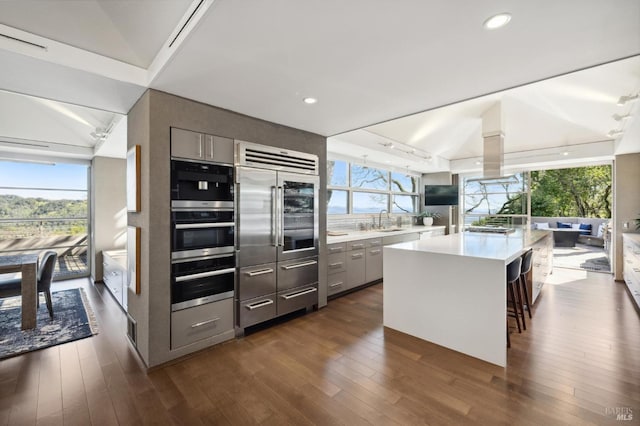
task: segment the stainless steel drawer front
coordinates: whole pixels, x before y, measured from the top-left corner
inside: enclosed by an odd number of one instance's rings
[[[241,268],[239,273],[238,296],[238,300],[248,300],[268,294],[276,292],[276,263]]]
[[[317,257],[299,260],[283,262],[278,262],[277,275],[277,291],[281,291],[306,285],[316,284],[318,281],[318,266]]]
[[[302,309],[317,305],[318,301],[318,294],[316,286],[305,286],[296,289],[278,293],[277,304],[277,315],[282,315]]]
[[[238,305],[239,325],[242,329],[243,328],[274,318],[276,315],[276,294],[272,293],[261,297],[243,301],[239,301]]]

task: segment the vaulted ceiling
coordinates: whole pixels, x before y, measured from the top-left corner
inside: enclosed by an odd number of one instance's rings
[[[114,113],[94,126],[107,127],[128,111],[147,86],[234,111],[331,137],[365,127],[371,147],[377,147],[376,137],[393,140],[421,149],[447,162],[478,156],[477,120],[491,103],[501,102],[508,113],[507,139],[515,142],[512,152],[556,146],[608,140],[621,152],[640,149],[627,135],[638,120],[626,121],[623,135],[613,139],[606,134],[617,125],[611,119],[617,97],[640,91],[640,71],[636,60],[605,72],[585,71],[585,81],[560,79],[497,94],[503,90],[640,54],[640,3],[636,0],[565,0],[517,1],[491,0],[480,2],[434,0],[397,2],[370,0],[303,2],[295,0],[257,1],[211,0],[3,0],[0,9],[0,103],[12,102],[12,92]],[[507,11],[513,18],[507,27],[487,32],[481,25],[488,16]],[[0,140],[42,138],[41,134],[20,136],[17,127],[0,124]],[[488,94],[493,95],[447,108],[438,108]],[[51,129],[51,139],[74,139]],[[319,101],[311,106],[302,102],[303,97],[315,97]],[[379,123],[421,112],[418,116],[384,124]],[[588,97],[589,89],[601,96]]]

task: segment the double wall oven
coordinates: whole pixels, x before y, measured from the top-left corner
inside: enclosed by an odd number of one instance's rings
[[[233,166],[220,164],[175,160],[171,160],[171,182],[172,270],[171,289],[172,311],[178,310],[233,297],[235,286],[235,270],[236,266],[235,247],[236,238],[234,200],[234,175]]]

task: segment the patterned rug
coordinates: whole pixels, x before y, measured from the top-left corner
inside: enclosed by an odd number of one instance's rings
[[[88,337],[98,332],[96,321],[83,289],[78,288],[60,291],[52,293],[52,303],[54,311],[54,318],[50,319],[43,295],[40,292],[40,304],[37,313],[37,324],[35,330],[21,330],[21,297],[15,297],[0,299],[0,359],[6,358],[28,352]]]

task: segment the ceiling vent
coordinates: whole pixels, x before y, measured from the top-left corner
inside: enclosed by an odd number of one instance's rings
[[[313,154],[305,153],[267,146],[242,141],[238,141],[238,152],[239,164],[245,166],[250,166],[276,170],[289,171],[314,175],[318,175],[318,156]]]
[[[29,47],[34,47],[42,50],[47,51],[47,47],[46,46],[35,43],[22,39],[2,33],[0,33],[0,38],[4,38],[4,39],[19,43],[20,43]]]
[[[178,38],[180,37],[187,26],[192,20],[195,14],[199,11],[203,4],[205,0],[200,0],[200,1],[186,20],[180,28],[177,33],[170,42],[168,47],[171,48]]]

